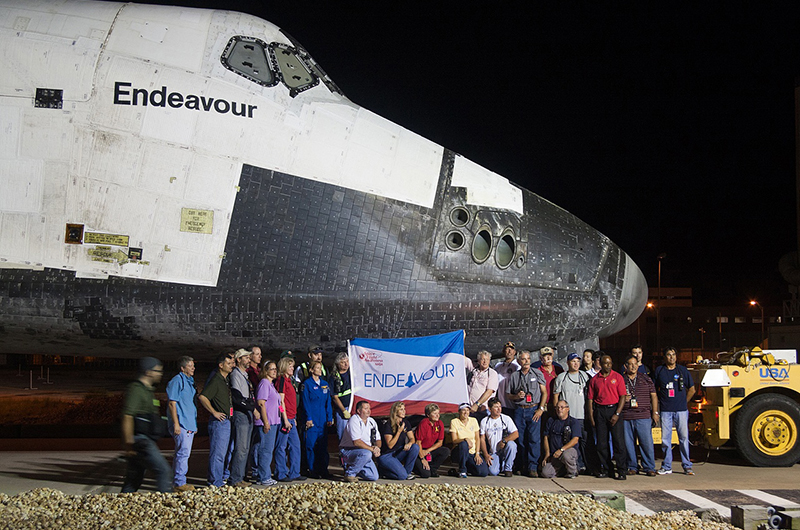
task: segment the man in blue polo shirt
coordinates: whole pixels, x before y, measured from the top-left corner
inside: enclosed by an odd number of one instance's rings
[[[677,431],[681,458],[684,471],[686,475],[694,475],[689,453],[688,432],[688,402],[695,393],[694,382],[688,370],[683,366],[677,364],[676,348],[669,347],[665,349],[665,364],[656,368],[654,380],[658,397],[661,420],[662,434],[662,446],[665,455],[658,475],[672,474],[672,454],[671,435],[674,424]]]
[[[167,386],[169,429],[175,444],[173,464],[173,486],[175,491],[189,491],[194,490],[194,486],[186,484],[186,475],[194,436],[197,430],[197,412],[195,401],[196,390],[193,377],[195,370],[193,357],[183,356],[178,361],[180,372],[171,379]]]

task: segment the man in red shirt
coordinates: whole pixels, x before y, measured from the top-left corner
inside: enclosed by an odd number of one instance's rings
[[[588,396],[589,414],[590,421],[595,430],[597,441],[597,449],[601,467],[598,477],[603,478],[610,476],[618,480],[626,480],[627,468],[627,455],[624,434],[624,426],[620,416],[625,404],[625,399],[627,392],[622,374],[612,370],[612,358],[606,354],[602,354],[600,358],[601,371],[590,380]],[[609,443],[609,432],[614,445],[614,461],[616,466],[612,465]]]
[[[537,368],[543,373],[548,397],[547,411],[550,416],[555,416],[555,404],[553,401],[553,382],[558,375],[564,371],[560,365],[553,363],[554,349],[548,346],[544,346],[540,351],[540,366]],[[546,421],[545,417],[542,421]]]

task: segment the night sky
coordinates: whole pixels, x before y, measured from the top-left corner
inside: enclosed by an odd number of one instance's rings
[[[797,250],[794,115],[794,82],[800,71],[800,3],[762,2],[734,9],[723,3],[688,4],[631,2],[610,4],[546,2],[337,2],[157,1],[148,3],[217,7],[250,13],[275,23],[299,41],[352,101],[462,155],[561,206],[608,236],[636,261],[652,286],[656,285],[658,254],[666,253],[662,267],[662,286],[693,287],[695,305],[744,304],[752,297],[770,306],[790,297],[776,265],[783,254]]]

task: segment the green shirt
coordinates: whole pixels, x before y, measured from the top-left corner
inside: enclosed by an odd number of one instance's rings
[[[140,414],[158,414],[160,402],[154,398],[154,391],[143,384],[141,381],[137,380],[129,384],[126,390],[123,402],[122,414],[135,417]]]
[[[222,412],[230,417],[232,404],[230,389],[226,379],[217,371],[200,394],[204,396],[209,400],[214,410],[218,412]]]

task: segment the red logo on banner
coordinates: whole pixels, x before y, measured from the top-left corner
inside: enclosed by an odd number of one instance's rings
[[[365,362],[370,363],[376,366],[382,366],[383,364],[382,353],[365,350],[359,354],[359,359]]]

